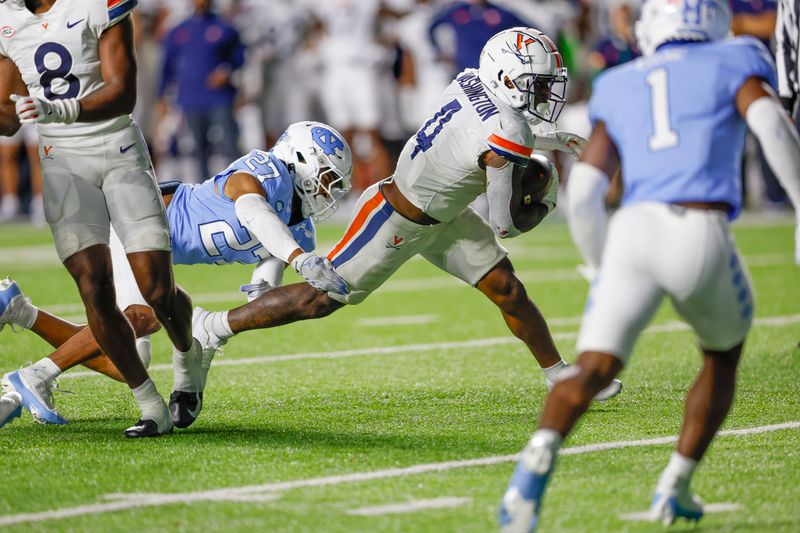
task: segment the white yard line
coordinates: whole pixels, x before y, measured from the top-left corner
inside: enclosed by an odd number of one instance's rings
[[[389,280],[378,289],[378,293],[398,293],[450,289],[467,286],[455,277],[442,275],[422,278],[394,279]],[[583,283],[583,279],[572,266],[567,268],[533,269],[516,271],[523,283],[579,282]],[[191,294],[193,301],[204,304],[246,302],[243,293],[234,290],[213,292],[195,292]],[[745,261],[748,266],[756,267],[790,265],[795,264],[792,255],[775,253],[745,256]],[[68,313],[76,315],[83,312],[83,307],[79,302],[44,304],[43,309],[54,314]],[[523,248],[517,257],[546,258],[549,250],[561,250],[561,248],[533,247]],[[2,249],[8,253],[0,254],[0,267],[8,266],[3,262],[14,258],[14,265],[29,262],[24,259],[28,255],[23,253],[22,258],[14,253],[15,248]],[[30,248],[21,246],[20,250]],[[38,251],[32,255],[36,258]],[[42,247],[30,247],[38,249]],[[564,255],[563,249],[560,254]]]
[[[356,320],[355,326],[373,327],[427,324],[438,320],[438,315],[427,314],[425,315],[412,315],[394,316],[382,317],[364,318]]]
[[[724,512],[730,512],[739,510],[743,507],[739,504],[734,502],[721,502],[717,503],[703,503],[703,510],[704,514],[710,514]],[[620,519],[630,521],[651,521],[650,515],[649,511],[642,511],[638,512],[628,513],[618,515]]]
[[[422,474],[472,467],[494,465],[517,461],[518,454],[414,465],[407,467],[280,482],[183,493],[139,493],[107,494],[103,499],[115,501],[37,512],[0,516],[0,527],[23,523],[38,522],[111,512],[142,507],[153,507],[174,504],[185,504],[204,501],[265,501],[279,493],[296,489],[321,487]],[[560,455],[575,455],[622,448],[656,446],[677,442],[677,435],[657,438],[599,443],[561,449]],[[800,420],[785,423],[732,430],[719,431],[718,436],[745,436],[800,428]]]
[[[426,500],[414,500],[402,503],[391,504],[347,510],[345,514],[359,516],[379,516],[387,514],[400,514],[416,512],[431,509],[451,508],[466,505],[472,502],[472,498],[460,497],[443,497],[439,498]]]
[[[267,364],[289,361],[317,359],[336,359],[360,356],[376,356],[446,350],[451,349],[467,349],[506,345],[518,345],[520,341],[509,334],[508,336],[469,340],[387,346],[378,346],[337,351],[301,353],[274,355],[268,354],[242,358],[216,358],[213,363],[213,367]],[[755,326],[780,327],[800,322],[800,314],[794,315],[767,317],[755,319]],[[687,324],[675,321],[649,326],[642,334],[655,334],[691,330]],[[103,375],[90,371],[71,371],[62,375],[59,379],[66,379],[82,377],[99,377]],[[578,332],[553,333],[554,340],[572,340],[577,338]],[[172,370],[172,364],[158,364],[150,366],[149,371]],[[563,318],[561,323],[570,323],[576,318]]]

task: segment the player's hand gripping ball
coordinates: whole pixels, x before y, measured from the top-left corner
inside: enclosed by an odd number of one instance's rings
[[[545,157],[534,154],[530,159],[526,168],[519,170],[514,179],[520,179],[520,194],[512,199],[511,212],[515,227],[525,233],[540,223],[544,218],[555,206],[557,198],[558,180],[556,171]]]

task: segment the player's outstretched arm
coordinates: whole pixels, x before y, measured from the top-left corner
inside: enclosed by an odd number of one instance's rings
[[[608,135],[603,122],[597,122],[579,161],[573,165],[567,183],[568,206],[567,211],[569,229],[574,242],[580,253],[585,264],[584,275],[590,282],[599,267],[606,236],[607,216],[604,199],[609,188],[610,180],[609,176],[613,176],[619,167],[619,154],[612,140]]]
[[[10,58],[0,55],[0,135],[7,136],[13,135],[20,127],[20,122],[15,110],[15,104],[10,98],[10,94],[22,94],[27,93],[27,89],[15,64]]]
[[[800,137],[778,99],[767,82],[755,77],[747,79],[737,93],[736,103],[739,114],[744,117],[750,129],[758,139],[767,161],[776,177],[787,193],[794,206],[797,220],[796,239],[796,263],[800,266]]]
[[[274,209],[269,205],[263,188],[255,177],[246,173],[234,173],[225,185],[225,194],[234,201],[237,218],[259,241],[271,255],[289,264],[310,284],[318,290],[343,294],[349,292],[346,282],[338,275],[329,260],[303,251],[293,237],[289,228],[278,216]]]

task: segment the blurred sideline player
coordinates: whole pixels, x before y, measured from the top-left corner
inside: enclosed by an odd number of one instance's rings
[[[228,264],[236,262],[256,265],[250,284],[243,287],[253,297],[281,283],[284,268],[289,264],[312,285],[320,290],[346,292],[346,284],[335,272],[329,261],[308,253],[315,248],[315,230],[312,220],[324,219],[336,209],[338,199],[349,191],[352,165],[351,151],[341,135],[330,127],[315,121],[290,125],[271,152],[254,150],[232,163],[221,173],[199,185],[170,182],[161,184],[173,245],[173,261],[177,264]],[[18,372],[26,375],[38,393],[38,405],[25,405],[39,422],[64,421],[53,407],[50,388],[53,381],[62,371],[82,363],[117,380],[121,379],[112,362],[102,355],[88,328],[72,324],[35,308],[14,283],[8,280],[0,283],[0,329],[6,324],[28,327],[58,349],[47,358]],[[118,238],[112,233],[111,246],[118,306],[126,312],[139,336],[146,336],[158,330],[158,323],[138,289]],[[175,382],[169,405],[173,421],[178,428],[188,427],[197,417],[201,409],[208,367],[215,352],[205,353],[201,372],[181,366],[181,360],[174,360]],[[148,364],[150,359],[149,338],[138,338],[140,357]],[[57,367],[45,381],[37,378],[37,368]],[[31,325],[21,324],[18,317],[32,314],[36,319]]]
[[[20,149],[24,147],[29,170],[31,192],[30,207],[30,218],[32,223],[37,226],[41,226],[45,224],[42,194],[42,187],[41,166],[38,153],[39,147],[35,124],[25,124],[11,137],[0,136],[0,183],[2,190],[2,198],[0,198],[0,222],[11,221],[19,215],[20,209],[19,186],[20,186],[21,170],[18,159]]]
[[[580,354],[572,375],[556,384],[546,400],[539,425],[520,460],[501,505],[500,520],[505,532],[530,531],[536,528],[545,487],[552,474],[560,445],[589,405],[591,398],[619,373],[630,356],[636,338],[650,320],[665,295],[694,330],[703,356],[703,368],[686,396],[684,420],[676,450],[657,483],[650,518],[669,523],[680,517],[696,521],[703,516],[703,506],[690,490],[691,476],[728,412],[734,396],[737,366],[754,311],[751,283],[728,226],[742,208],[740,166],[746,126],[758,137],[768,161],[795,204],[800,205],[800,141],[773,91],[776,71],[768,52],[758,40],[748,37],[727,38],[731,15],[727,1],[648,0],[637,27],[637,38],[645,57],[605,72],[597,79],[589,108],[594,131],[569,179],[570,223],[574,240],[589,265],[599,265],[599,273],[592,286],[577,343]],[[621,208],[612,218],[605,237],[604,190],[621,163],[625,191]]]
[[[124,433],[129,437],[157,436],[173,429],[169,412],[137,354],[133,329],[116,305],[108,243],[111,221],[121,238],[140,288],[174,343],[176,355],[199,365],[202,353],[191,337],[191,300],[174,284],[171,265],[169,234],[165,214],[146,147],[140,131],[130,115],[136,100],[136,63],[130,14],[137,0],[57,2],[53,0],[9,0],[0,4],[0,19],[5,24],[0,45],[0,134],[12,135],[22,123],[37,123],[40,140],[46,218],[51,228],[58,255],[75,280],[84,303],[91,330],[131,388],[141,410],[141,419]],[[14,373],[8,378],[25,402],[34,395],[24,376]]]
[[[322,64],[319,96],[327,121],[340,130],[354,149],[355,159],[353,187],[360,192],[373,183],[374,177],[386,176],[391,170],[390,158],[380,136],[381,113],[379,99],[379,71],[382,60],[382,50],[375,37],[379,17],[385,14],[394,14],[393,10],[384,5],[382,0],[338,0],[334,2],[312,2],[311,6],[316,17],[320,34],[316,47]],[[355,140],[360,134],[369,140],[362,149]]]
[[[393,176],[369,187],[359,198],[344,236],[327,256],[350,287],[349,295],[319,292],[302,283],[271,290],[249,304],[227,312],[206,313],[201,324],[195,323],[194,333],[205,347],[217,345],[240,331],[270,327],[305,319],[324,317],[348,304],[358,304],[384,283],[402,264],[418,254],[436,266],[482,291],[499,308],[510,330],[525,343],[543,369],[548,384],[554,383],[567,368],[554,344],[543,316],[528,296],[497,237],[510,238],[532,228],[555,207],[559,180],[553,179],[541,204],[526,212],[515,225],[509,208],[514,198],[519,198],[520,186],[511,183],[527,165],[533,148],[574,152],[584,139],[567,133],[553,132],[534,136],[530,125],[556,120],[563,106],[567,78],[561,57],[552,41],[536,29],[516,28],[495,35],[485,47],[479,70],[468,69],[460,74],[443,93],[438,110],[406,144]],[[482,192],[488,192],[490,225],[468,205]],[[616,381],[597,396],[603,400],[618,393],[622,385]]]
[[[785,108],[792,117],[796,128],[800,131],[800,4],[795,0],[778,0],[777,21],[775,32],[776,60],[778,79],[778,92]],[[794,204],[797,221],[797,227],[795,235],[796,249],[795,261],[800,266],[800,208]]]

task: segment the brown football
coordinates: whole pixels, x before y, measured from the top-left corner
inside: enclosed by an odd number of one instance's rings
[[[547,191],[551,176],[549,162],[546,157],[536,154],[532,155],[526,168],[522,171],[520,208],[523,210],[532,205],[541,201]]]

